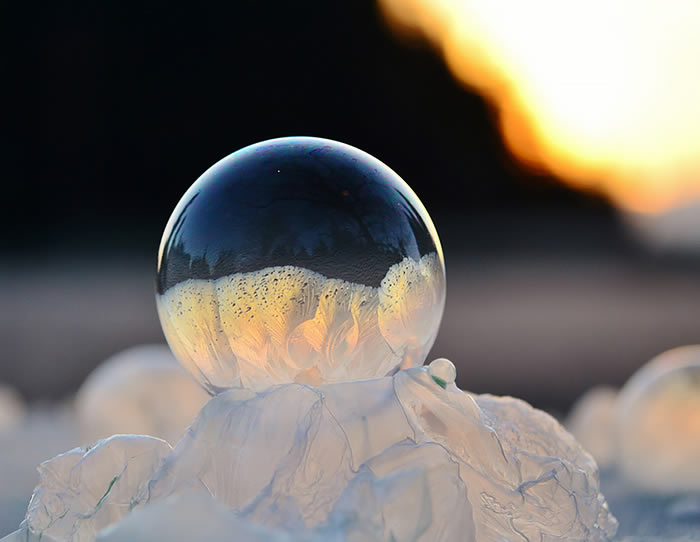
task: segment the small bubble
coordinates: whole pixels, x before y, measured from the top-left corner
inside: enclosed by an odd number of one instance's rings
[[[438,385],[445,389],[447,385],[455,382],[456,378],[456,368],[452,362],[445,358],[438,358],[430,363],[428,367],[429,374]]]

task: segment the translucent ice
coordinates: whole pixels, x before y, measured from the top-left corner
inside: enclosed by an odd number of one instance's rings
[[[102,531],[98,537],[98,542],[191,542],[195,540],[229,541],[234,533],[236,542],[382,542],[387,540],[406,542],[417,540],[430,524],[430,501],[427,497],[427,480],[423,469],[414,469],[398,475],[379,479],[367,471],[360,472],[344,490],[326,522],[314,528],[297,527],[284,530],[253,523],[243,513],[231,510],[204,492],[186,492],[138,509],[119,523]],[[466,531],[463,539],[471,535]]]
[[[77,445],[80,443],[70,405],[64,404],[46,405],[35,405],[24,414],[21,421],[0,432],[0,536],[15,529],[25,515],[29,499],[38,481],[37,466],[41,462]]]
[[[83,442],[91,442],[117,434],[142,434],[162,438],[169,442],[177,442],[209,397],[191,376],[179,365],[166,345],[145,345],[128,349],[110,358],[102,364],[88,377],[76,396],[75,407]]]
[[[98,537],[98,542],[189,542],[202,541],[223,542],[229,540],[240,542],[297,542],[297,538],[287,532],[273,530],[252,524],[241,519],[232,511],[205,493],[184,493],[135,511],[118,524],[104,530]]]
[[[319,385],[326,383],[384,376],[398,368],[421,365],[435,338],[444,306],[445,292],[443,256],[435,229],[422,203],[400,177],[380,161],[355,148],[329,140],[313,138],[282,138],[253,145],[231,155],[208,169],[184,195],[167,224],[159,252],[157,288],[158,310],[166,337],[179,360],[211,393],[238,386],[259,390],[278,383],[298,382]]]
[[[77,450],[49,462],[60,475],[49,477],[45,472],[31,502],[24,533],[44,532],[60,541],[91,540],[103,527],[113,526],[101,535],[105,541],[153,540],[153,530],[170,516],[174,525],[157,533],[197,531],[216,533],[238,525],[249,541],[309,540],[444,541],[490,542],[496,540],[557,540],[596,542],[610,539],[617,526],[599,490],[596,463],[554,419],[516,399],[470,395],[449,382],[450,366],[441,361],[433,366],[399,371],[395,376],[314,387],[296,383],[284,384],[259,392],[238,387],[211,398],[180,442],[169,453],[167,443],[146,437],[114,437],[88,452]],[[218,503],[201,517],[182,508],[191,494],[206,495]],[[147,454],[133,453],[136,447],[128,439],[145,439],[154,446]],[[135,511],[122,525],[114,525],[133,507]],[[192,504],[195,510],[208,505]]]
[[[670,350],[656,357],[634,375],[623,388],[618,399],[615,420],[615,432],[618,464],[629,483],[651,492],[674,493],[700,490],[700,470],[698,460],[700,456],[700,346],[687,346]]]
[[[39,468],[40,482],[33,494],[21,530],[25,535],[39,538],[50,537],[58,541],[84,542],[93,540],[100,529],[118,521],[130,512],[143,488],[170,450],[168,443],[156,438],[146,436],[120,435],[99,442],[92,448],[76,448],[41,464]]]

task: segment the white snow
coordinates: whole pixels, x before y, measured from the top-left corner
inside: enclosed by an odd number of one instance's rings
[[[604,468],[612,466],[615,460],[614,416],[618,392],[615,388],[601,386],[592,388],[577,400],[566,419],[566,427],[584,448],[594,457],[600,468]]]
[[[311,540],[362,540],[431,541],[558,540],[596,542],[610,539],[617,525],[599,492],[597,464],[553,418],[516,399],[474,395],[460,391],[453,383],[439,384],[426,368],[413,368],[388,377],[313,387],[292,382],[259,392],[236,389],[218,395],[206,404],[190,429],[171,452],[166,442],[147,437],[121,436],[103,441],[90,451],[74,450],[42,465],[42,481],[36,489],[22,531],[14,537],[48,535],[59,541],[87,541],[99,534],[101,540],[185,540],[177,532],[224,533],[240,528],[241,540],[262,541]]]
[[[0,384],[0,434],[11,429],[20,422],[25,414],[25,406],[23,400],[17,392],[11,388]]]
[[[698,461],[700,457],[700,346],[685,346],[668,351],[656,357],[634,374],[621,391],[617,402],[614,431],[616,442],[617,464],[631,486],[653,493],[676,494],[688,491],[700,491],[700,469]]]

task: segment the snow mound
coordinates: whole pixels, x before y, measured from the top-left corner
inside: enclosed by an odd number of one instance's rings
[[[530,540],[605,541],[614,535],[617,525],[599,491],[597,466],[592,458],[553,418],[516,399],[472,395],[433,375],[445,372],[424,367],[399,371],[395,376],[314,387],[296,383],[284,384],[259,392],[235,388],[211,399],[172,452],[166,442],[146,437],[115,437],[102,442],[92,450],[74,450],[45,463],[23,527],[24,533],[49,535],[59,541],[106,540],[184,540],[185,533],[241,533],[240,541],[334,540],[458,541]]]
[[[39,467],[40,481],[32,496],[22,528],[43,540],[47,535],[55,539],[82,542],[93,540],[100,529],[122,519],[135,505],[135,498],[154,473],[171,448],[168,443],[154,437],[130,435],[117,435],[99,442],[93,448],[76,448],[43,463]]]
[[[19,423],[25,414],[25,406],[23,401],[17,392],[13,389],[7,386],[0,384],[0,433],[10,430]]]

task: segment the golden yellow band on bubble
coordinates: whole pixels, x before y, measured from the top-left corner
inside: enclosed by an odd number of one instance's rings
[[[388,374],[397,368],[422,364],[436,336],[445,302],[445,286],[441,260],[437,253],[429,253],[418,261],[408,258],[390,268],[378,288],[325,277],[308,269],[292,266],[272,267],[249,273],[239,273],[212,280],[188,280],[174,286],[158,297],[158,310],[166,337],[176,356],[210,391],[233,386],[260,389],[276,384],[293,381],[314,384],[371,378]]]

